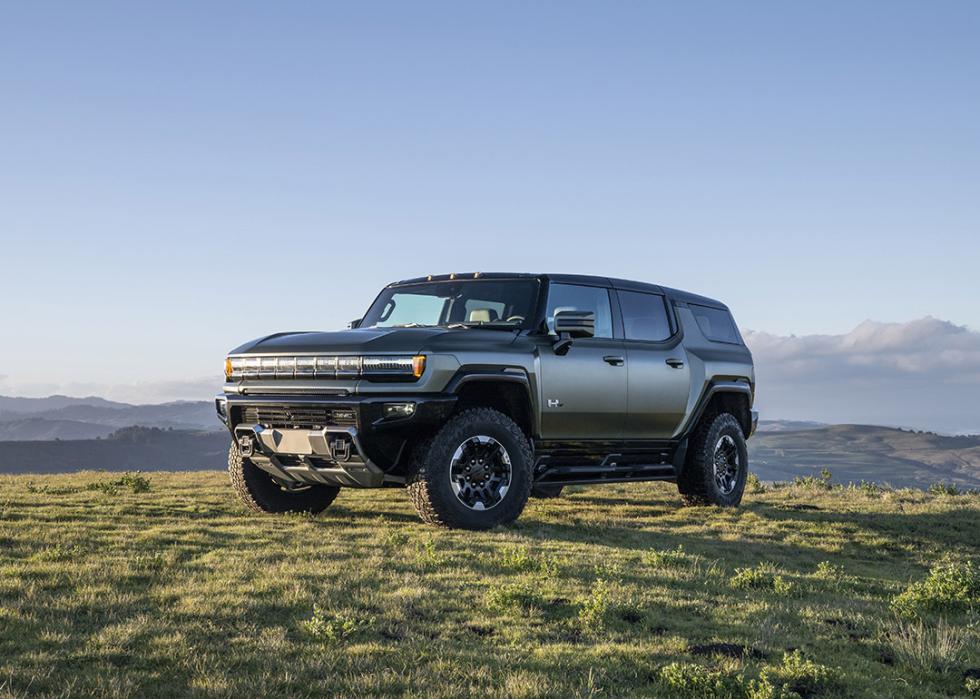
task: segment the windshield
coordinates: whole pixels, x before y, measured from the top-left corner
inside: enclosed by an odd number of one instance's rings
[[[516,280],[476,280],[420,283],[385,289],[364,316],[359,327],[478,326],[524,328],[531,322],[538,291],[538,281],[531,279]]]

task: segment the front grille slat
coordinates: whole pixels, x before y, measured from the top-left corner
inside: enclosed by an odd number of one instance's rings
[[[246,406],[243,410],[241,423],[250,424],[257,424],[273,428],[290,428],[317,429],[329,426],[352,426],[356,424],[356,412],[351,408],[322,407],[312,406]]]

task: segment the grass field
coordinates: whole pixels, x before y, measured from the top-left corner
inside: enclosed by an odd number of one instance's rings
[[[831,488],[817,482],[747,493],[742,509],[682,508],[674,485],[646,484],[576,490],[560,500],[533,501],[516,525],[487,533],[436,530],[419,523],[401,491],[346,491],[319,518],[250,516],[234,501],[224,473],[157,473],[120,480],[118,474],[88,473],[60,476],[0,476],[0,696],[341,696],[386,695],[535,697],[596,696],[945,696],[980,692],[980,496]]]

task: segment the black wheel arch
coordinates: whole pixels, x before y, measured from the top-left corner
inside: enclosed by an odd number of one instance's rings
[[[538,434],[538,409],[529,377],[524,369],[517,367],[508,367],[469,365],[461,368],[446,386],[446,391],[457,395],[456,413],[474,407],[489,407],[505,414],[515,421],[529,439]]]
[[[695,408],[683,429],[681,436],[686,439],[693,434],[704,417],[722,412],[728,412],[735,416],[743,430],[743,434],[747,439],[750,434],[752,426],[752,418],[751,411],[754,395],[753,387],[744,379],[717,379],[709,382],[704,388]]]

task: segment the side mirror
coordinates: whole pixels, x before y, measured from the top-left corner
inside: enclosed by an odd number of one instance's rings
[[[347,329],[355,329],[359,327],[363,319],[359,318],[359,319],[352,320],[347,323]]]
[[[559,311],[554,317],[554,329],[559,338],[554,347],[555,354],[565,355],[575,338],[582,338],[595,337],[595,314],[590,311]]]

